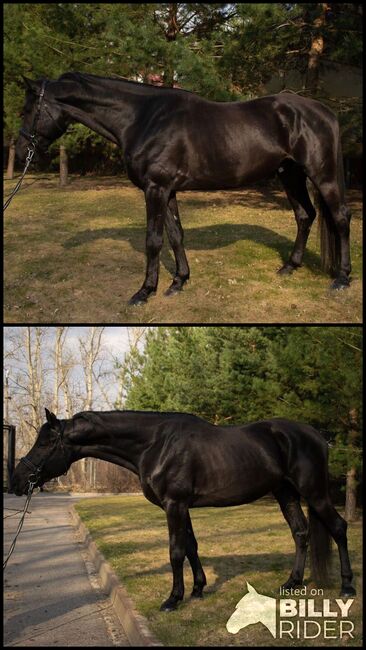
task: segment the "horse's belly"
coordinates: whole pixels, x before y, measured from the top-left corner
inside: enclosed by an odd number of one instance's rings
[[[216,487],[211,489],[204,485],[196,488],[193,498],[191,507],[195,507],[214,506],[218,507],[239,505],[252,502],[266,495],[278,486],[282,479],[281,474],[273,474],[265,479],[258,481],[258,477],[252,481],[243,480],[243,478],[226,483],[221,479],[221,486],[220,483],[220,477],[216,482]]]
[[[203,159],[199,165],[196,161],[188,167],[187,173],[178,182],[177,190],[212,190],[235,189],[271,176],[275,173],[283,159],[284,155],[281,150],[271,154],[264,154],[260,156],[249,156],[243,152],[237,152],[235,156],[228,157],[227,154],[222,153],[221,157],[216,156],[211,159]]]

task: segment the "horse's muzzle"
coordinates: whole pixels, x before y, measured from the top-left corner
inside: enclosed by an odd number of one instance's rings
[[[10,485],[11,493],[17,496],[22,496],[28,494],[29,482],[28,478],[24,477],[21,475],[17,475],[17,468],[16,468],[12,477]]]

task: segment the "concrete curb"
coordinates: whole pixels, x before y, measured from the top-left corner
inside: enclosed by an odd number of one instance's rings
[[[120,583],[118,578],[109,565],[102,554],[98,549],[89,532],[72,505],[70,512],[74,525],[81,536],[84,545],[89,554],[98,574],[103,590],[110,598],[111,602],[128,638],[131,646],[160,646],[164,645],[156,639],[148,627],[147,620],[135,610],[134,606],[124,587]]]

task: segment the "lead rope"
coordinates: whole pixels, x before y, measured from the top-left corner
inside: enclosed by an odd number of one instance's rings
[[[22,128],[21,132],[31,143],[28,147],[26,161],[24,170],[18,182],[5,203],[3,207],[3,211],[4,213],[11,201],[15,195],[19,190],[22,182],[30,164],[34,155],[36,147],[36,128],[40,113],[42,102],[44,96],[45,90],[47,84],[47,80],[44,80],[42,84],[41,90],[38,98],[38,102],[35,115],[34,116],[31,128],[32,133],[30,134],[26,133]]]
[[[19,190],[25,175],[31,162],[35,152],[35,147],[36,145],[35,140],[35,136],[32,136],[31,144],[28,148],[25,167],[23,172],[20,178],[15,187],[9,196],[3,207],[3,211],[4,213],[11,201],[15,195]]]
[[[21,531],[27,511],[32,495],[34,487],[37,481],[29,481],[29,485],[28,492],[24,507],[23,513],[18,525],[18,527],[15,536],[11,545],[7,556],[3,564],[3,571],[5,571],[8,561],[14,550],[17,539]]]

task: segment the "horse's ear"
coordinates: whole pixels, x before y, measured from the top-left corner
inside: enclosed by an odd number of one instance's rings
[[[58,429],[60,428],[60,423],[55,414],[51,412],[46,408],[45,407],[46,418],[48,423],[52,428],[57,430]]]
[[[21,75],[26,89],[30,90],[34,92],[37,90],[37,82],[33,80],[27,78],[23,75]]]
[[[247,582],[247,587],[248,593],[252,593],[255,594],[257,593],[254,587],[251,586],[250,583]]]

